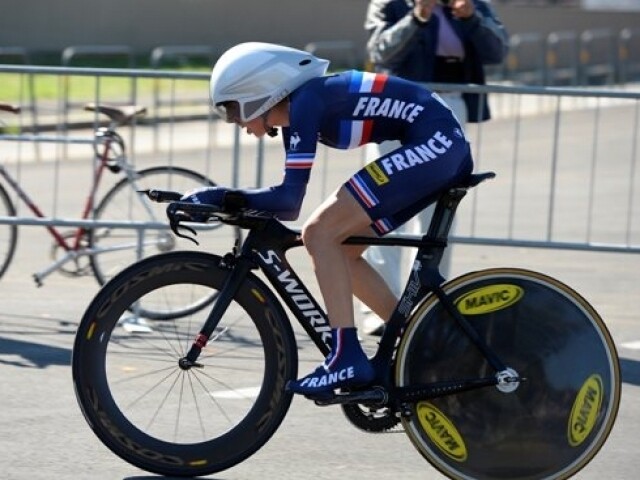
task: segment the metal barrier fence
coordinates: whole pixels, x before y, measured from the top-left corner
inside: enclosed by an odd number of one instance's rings
[[[640,29],[635,26],[621,29],[597,28],[580,31],[556,31],[545,34],[537,32],[523,32],[511,35],[509,55],[504,64],[487,66],[487,74],[493,81],[507,81],[527,85],[583,85],[621,83],[640,80]],[[204,61],[208,65],[212,65],[215,58],[222,53],[219,48],[209,44],[195,45],[161,45],[152,49],[147,60],[143,59],[141,52],[135,52],[129,45],[70,45],[61,51],[60,66],[96,67],[101,62],[109,61],[111,66],[126,68],[136,68],[136,59],[155,68],[187,65],[194,61]],[[353,40],[338,39],[310,42],[304,48],[309,51],[329,59],[336,68],[362,68],[368,66],[366,56],[360,47]],[[25,47],[0,47],[0,62],[30,65],[32,54]],[[33,97],[34,91],[29,87],[28,96]],[[123,89],[123,94],[130,94],[129,89]]]
[[[571,31],[556,31],[545,35],[538,33],[524,33],[512,35],[509,40],[510,50],[499,78],[528,85],[562,85],[607,85],[639,80],[640,71],[640,28],[626,28],[617,32],[606,27],[579,32]]]
[[[466,129],[473,148],[477,171],[493,170],[499,173],[497,179],[480,186],[461,204],[453,242],[480,244],[640,253],[640,177],[637,140],[640,135],[640,93],[629,90],[570,88],[520,87],[502,85],[460,86],[432,85],[439,90],[480,93],[489,96],[493,120],[480,124],[469,124]],[[262,186],[280,183],[283,165],[281,140],[256,140],[241,134],[240,130],[218,121],[204,101],[185,117],[167,115],[161,123],[142,121],[128,128],[129,154],[139,166],[177,164],[200,170],[220,184],[234,186]],[[94,79],[97,87],[112,78],[126,78],[134,84],[134,103],[153,103],[156,93],[153,82],[161,78],[174,86],[161,93],[163,103],[169,105],[181,101],[181,95],[202,91],[206,99],[208,74],[143,70],[0,66],[0,83],[5,75],[37,78],[41,76],[81,76]],[[61,158],[59,149],[42,150],[40,159],[34,154],[32,142],[0,142],[0,156],[7,167],[21,173],[26,182],[38,163],[49,162],[57,173],[52,184],[42,191],[42,196],[51,195],[53,204],[58,206],[49,218],[37,221],[20,211],[15,218],[0,217],[0,223],[86,225],[65,216],[63,195],[68,195],[68,189],[55,186],[66,170],[83,165],[78,160],[91,158],[86,147],[61,140],[69,149],[66,160]],[[363,149],[347,151],[320,148],[301,218],[364,163]],[[94,114],[79,112],[72,132],[69,125],[57,124],[57,134],[76,136],[99,121]],[[19,135],[21,120],[2,115],[4,120]],[[108,102],[107,89],[96,88],[93,100]],[[55,125],[61,119],[53,117],[47,120]],[[145,227],[122,222],[132,228]],[[89,176],[91,164],[85,166]]]

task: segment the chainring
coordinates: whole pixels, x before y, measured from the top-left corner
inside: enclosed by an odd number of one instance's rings
[[[68,261],[60,266],[58,270],[61,274],[72,277],[84,276],[89,274],[91,270],[90,269],[89,257],[86,255],[81,255],[73,259]],[[51,259],[57,261],[63,257],[67,252],[61,245],[56,242],[53,242],[50,252]],[[83,232],[79,242],[79,249],[82,250],[89,247],[89,243],[88,232]],[[66,240],[73,240],[77,234],[77,230],[62,233],[62,237]]]
[[[368,432],[375,432],[380,433],[388,431],[397,426],[400,422],[400,418],[396,411],[386,406],[381,406],[377,407],[358,404],[345,404],[341,406],[344,414],[351,423],[359,429]]]

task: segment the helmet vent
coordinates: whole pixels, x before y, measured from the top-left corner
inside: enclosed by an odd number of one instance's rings
[[[300,67],[301,66],[304,66],[309,64],[311,63],[311,59],[303,59],[303,60],[299,62]]]

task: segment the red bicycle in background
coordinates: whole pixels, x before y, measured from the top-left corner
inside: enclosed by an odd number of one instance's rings
[[[161,223],[166,219],[164,208],[160,208],[139,192],[153,188],[186,191],[203,186],[215,186],[214,181],[195,171],[173,166],[159,166],[137,170],[127,157],[125,142],[116,129],[146,115],[146,108],[141,106],[116,106],[88,104],[84,110],[98,112],[109,118],[109,126],[96,128],[92,139],[88,140],[93,146],[96,165],[80,217],[81,220],[148,222]],[[176,245],[175,239],[168,227],[163,229],[139,229],[122,227],[78,227],[68,231],[62,231],[55,226],[45,225],[53,240],[51,249],[52,263],[32,275],[38,287],[48,275],[56,271],[72,276],[81,276],[92,272],[99,284],[103,284],[118,272],[135,261],[153,254],[173,250]],[[6,272],[15,254],[18,236],[17,223],[2,222],[2,217],[16,217],[16,209],[9,193],[12,189],[37,218],[44,218],[45,214],[4,165],[0,165],[0,270],[0,277]],[[95,198],[99,187],[109,173],[121,177],[99,200]],[[223,235],[228,233],[231,246],[235,240],[238,229],[223,227],[219,233]],[[0,111],[19,113],[20,107],[0,102]],[[0,140],[19,140],[28,138],[23,135],[0,135]],[[207,228],[220,228],[221,223]]]

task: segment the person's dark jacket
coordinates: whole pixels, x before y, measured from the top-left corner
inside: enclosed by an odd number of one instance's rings
[[[411,80],[426,83],[433,82],[433,72],[436,52],[439,18],[434,14],[423,26],[412,16],[413,0],[371,0],[368,8],[365,27],[369,34],[367,50],[375,71],[388,73]],[[451,11],[445,7],[444,12],[463,43],[465,54],[463,65],[465,78],[463,83],[485,85],[484,65],[501,63],[507,53],[508,41],[506,30],[487,1],[474,0],[475,12],[469,19],[459,20],[451,17]],[[490,116],[486,95],[464,93],[463,98],[467,107],[468,122],[478,122],[488,120]]]

